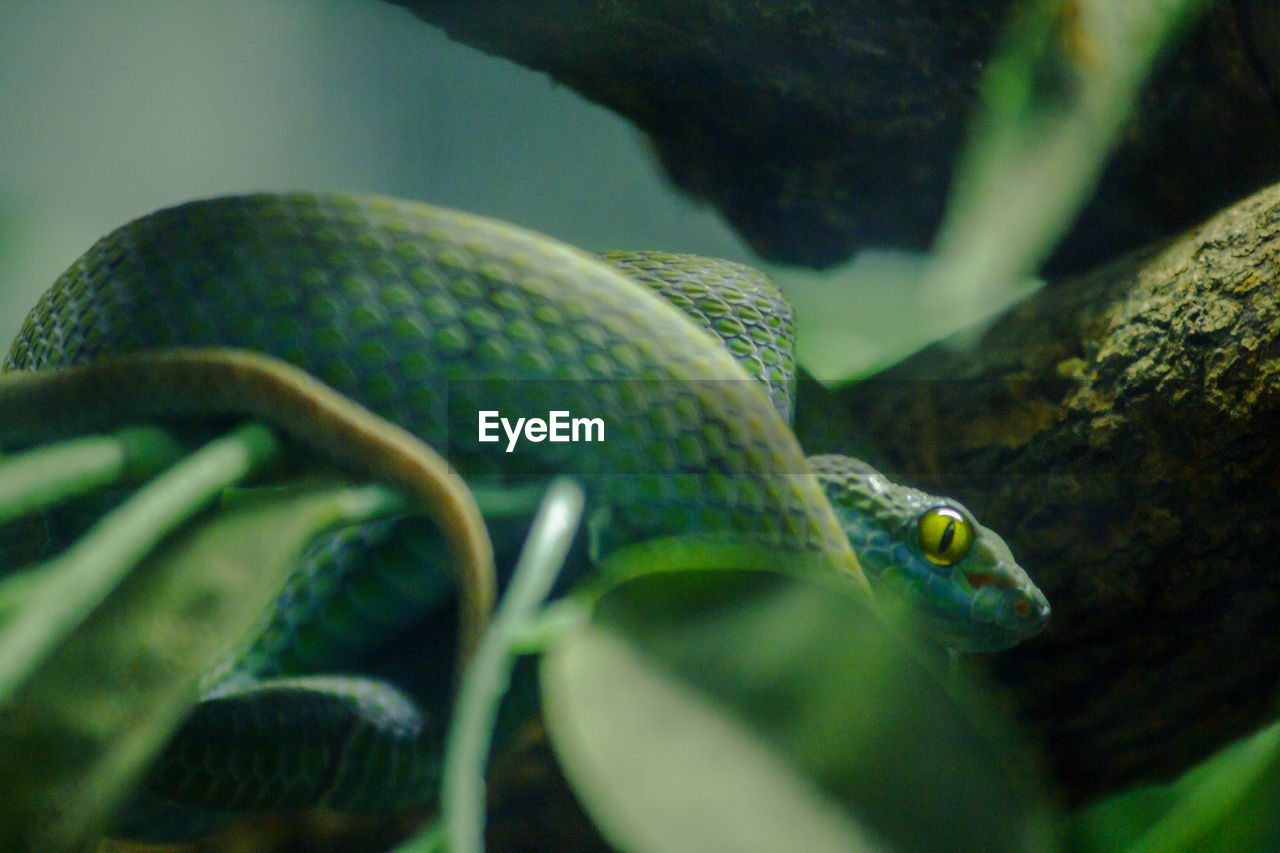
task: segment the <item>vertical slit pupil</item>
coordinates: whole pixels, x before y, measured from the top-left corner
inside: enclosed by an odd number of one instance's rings
[[[956,525],[954,520],[948,520],[947,524],[939,540],[938,551],[943,554],[948,550],[954,539],[955,535],[955,529]]]

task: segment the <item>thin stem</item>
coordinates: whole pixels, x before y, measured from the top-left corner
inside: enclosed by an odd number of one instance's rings
[[[572,480],[558,479],[551,484],[533,522],[508,589],[461,682],[454,719],[447,736],[443,769],[442,816],[451,853],[480,853],[483,849],[484,811],[485,805],[484,776],[499,704],[508,687],[521,639],[552,587],[574,539],[582,515],[584,498],[581,488]]]

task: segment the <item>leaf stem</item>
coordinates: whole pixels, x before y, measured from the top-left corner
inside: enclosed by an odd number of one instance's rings
[[[449,848],[452,853],[480,853],[483,849],[484,809],[484,775],[499,704],[508,687],[521,642],[552,587],[577,532],[583,511],[584,495],[578,484],[562,477],[551,484],[536,515],[508,589],[461,682],[453,723],[449,729],[445,748],[441,810]]]

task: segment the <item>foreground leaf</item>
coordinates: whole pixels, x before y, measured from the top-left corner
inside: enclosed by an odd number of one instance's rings
[[[944,675],[881,624],[858,600],[827,588],[762,575],[691,573],[646,578],[618,587],[601,599],[591,628],[577,632],[552,650],[543,663],[548,729],[575,790],[613,842],[632,851],[867,849],[964,851],[1051,850],[1056,846],[1054,819],[1033,752],[991,699]]]
[[[579,791],[603,829],[617,843],[627,850],[750,851],[868,851],[881,849],[853,819],[771,745],[697,691],[660,668],[615,633],[593,625],[561,646],[546,664],[544,675],[557,751],[574,776]]]
[[[441,809],[450,848],[455,853],[478,853],[482,852],[485,803],[484,776],[501,700],[508,690],[524,632],[528,630],[559,574],[579,526],[585,498],[581,487],[571,479],[558,479],[551,484],[534,519],[506,593],[493,620],[463,674],[446,743]],[[430,837],[421,843],[432,844]]]
[[[279,451],[278,438],[265,426],[250,423],[210,443],[146,485],[104,517],[62,553],[43,564],[5,579],[0,590],[7,616],[0,624],[0,700],[7,699],[15,689],[71,630],[75,629],[114,586],[170,531],[210,502],[222,488],[232,485]]]
[[[987,307],[1025,291],[1025,279],[1047,255],[1088,198],[1145,80],[1159,57],[1188,28],[1207,0],[1034,0],[1016,7],[1009,40],[984,74],[984,104],[976,117],[974,135],[962,159],[935,249],[934,268],[922,295],[925,304],[946,303],[961,328],[989,313]]]
[[[1275,808],[1280,799],[1280,724],[1274,724],[1255,735],[1224,749],[1171,784],[1150,786],[1110,798],[1075,815],[1072,822],[1074,849],[1091,853],[1181,853],[1187,851],[1271,850],[1280,847],[1280,815]]]

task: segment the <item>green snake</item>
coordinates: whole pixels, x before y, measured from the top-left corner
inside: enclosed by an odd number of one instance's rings
[[[1048,618],[1049,604],[1000,539],[957,502],[894,484],[863,462],[839,455],[805,458],[788,426],[794,386],[790,307],[762,273],[728,262],[665,254],[613,253],[595,257],[508,224],[406,201],[334,194],[264,194],[193,202],[136,219],[99,241],[57,281],[27,318],[5,364],[6,371],[69,367],[132,354],[187,348],[188,361],[168,366],[170,384],[154,403],[158,410],[199,411],[212,383],[196,369],[207,348],[233,348],[281,358],[437,449],[471,482],[511,484],[568,472],[583,482],[593,523],[592,559],[638,542],[705,541],[757,547],[783,563],[860,582],[864,570],[874,590],[903,598],[942,645],[961,651],[997,651],[1038,633]],[[307,557],[259,638],[222,671],[151,777],[151,787],[166,801],[215,812],[319,805],[358,813],[396,807],[431,798],[440,731],[413,700],[376,678],[333,677],[361,648],[415,625],[439,600],[421,566],[441,560],[438,535],[420,520],[401,519],[342,532]],[[476,423],[481,410],[522,417],[560,410],[603,420],[604,441],[480,443]],[[334,741],[328,765],[309,763],[308,744]],[[114,381],[145,386],[151,372],[143,361]],[[247,769],[265,751],[280,769],[268,778]],[[495,522],[492,536],[499,549],[513,535]],[[284,411],[285,424],[306,414],[295,402]]]

